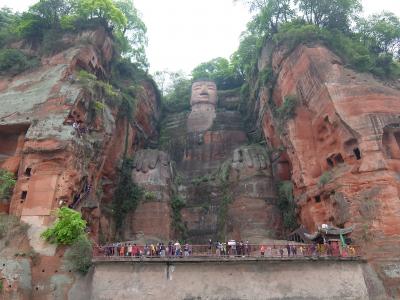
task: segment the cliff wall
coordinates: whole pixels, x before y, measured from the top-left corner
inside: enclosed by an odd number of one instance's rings
[[[44,242],[40,235],[56,219],[52,211],[59,207],[68,206],[81,211],[88,224],[89,235],[96,242],[101,236],[110,238],[115,236],[112,214],[109,208],[118,179],[117,171],[124,153],[130,155],[157,138],[157,124],[159,116],[159,100],[155,85],[147,79],[138,83],[135,108],[131,117],[122,114],[118,103],[100,89],[93,89],[80,78],[80,70],[96,75],[98,79],[107,80],[113,53],[113,41],[103,29],[87,31],[75,36],[66,36],[73,46],[55,55],[42,58],[41,66],[13,77],[0,77],[0,167],[16,174],[17,181],[11,199],[1,199],[0,211],[17,216],[29,226],[26,233],[16,232],[14,238],[6,243],[0,243],[0,255],[4,263],[0,270],[5,297],[11,299],[64,299],[68,289],[78,278],[64,260],[65,247],[56,247]],[[15,273],[19,266],[30,271],[25,274]]]
[[[363,247],[366,256],[374,263],[382,259],[394,261],[378,263],[377,271],[387,283],[387,287],[393,297],[399,297],[400,277],[391,271],[399,268],[398,261],[400,250],[400,242],[399,159],[398,153],[399,145],[400,91],[374,78],[370,75],[357,73],[344,65],[340,58],[325,47],[319,45],[309,46],[301,45],[290,53],[283,47],[271,53],[266,48],[258,66],[272,67],[276,80],[272,90],[265,87],[260,88],[258,104],[258,121],[271,148],[283,147],[284,151],[274,166],[275,175],[282,180],[290,178],[293,183],[296,198],[298,221],[313,233],[317,225],[329,224],[341,227],[353,226],[352,240]],[[296,100],[295,116],[289,119],[283,124],[277,117],[275,107],[281,107],[289,96]]]

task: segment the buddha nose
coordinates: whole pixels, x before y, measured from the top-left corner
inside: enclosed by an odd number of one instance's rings
[[[206,85],[203,85],[201,89],[201,91],[200,95],[208,95],[208,90]]]

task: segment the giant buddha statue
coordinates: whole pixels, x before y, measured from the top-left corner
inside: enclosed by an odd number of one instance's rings
[[[215,82],[208,80],[203,80],[199,81],[195,81],[192,85],[191,100],[190,99],[191,107],[191,112],[188,117],[187,124],[187,128],[188,132],[203,132],[207,130],[211,127],[216,116],[215,109],[217,102],[217,88]]]

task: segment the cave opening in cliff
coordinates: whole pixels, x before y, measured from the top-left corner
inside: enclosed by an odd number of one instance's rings
[[[335,163],[338,164],[344,163],[344,160],[341,154],[339,153],[340,154],[336,154],[334,157]]]
[[[1,140],[0,149],[0,165],[9,158],[14,156],[18,151],[22,149],[23,144],[26,133],[29,127],[29,124],[17,124],[15,125],[6,125],[0,126],[0,142]]]
[[[399,131],[395,131],[397,132],[394,132],[394,136],[398,146],[400,147],[400,132]]]
[[[21,199],[24,200],[27,198],[27,191],[22,191],[21,195]]]
[[[327,160],[326,160],[329,167],[334,167],[334,163],[332,159],[331,158],[327,158]]]
[[[321,196],[319,195],[318,194],[315,198],[315,202],[318,203],[322,202],[321,201]]]
[[[398,131],[398,124],[393,124],[384,128],[384,132],[382,138],[382,145],[385,152],[388,158],[395,159],[400,159],[400,131]]]
[[[356,149],[353,149],[354,154],[357,160],[361,160],[361,152],[359,148],[354,148]]]
[[[25,176],[30,177],[31,175],[32,168],[28,168],[30,167],[26,168],[25,172]]]

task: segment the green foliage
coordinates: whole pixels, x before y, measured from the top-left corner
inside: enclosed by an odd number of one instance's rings
[[[297,0],[295,1],[298,5],[300,14],[303,16],[307,23],[330,29],[340,30],[342,32],[348,32],[350,28],[351,22],[355,19],[356,15],[360,13],[362,9],[361,4],[359,0]]]
[[[45,240],[51,243],[55,243],[59,245],[71,245],[74,241],[85,233],[84,231],[86,227],[86,221],[82,219],[81,214],[74,210],[65,207],[56,210],[57,219],[53,226],[44,231],[41,235]]]
[[[316,27],[315,25],[302,25],[296,22],[283,24],[280,30],[273,38],[276,45],[286,45],[288,54],[300,44],[305,43],[310,43],[319,42],[324,44],[344,60],[348,65],[361,72],[371,72],[379,76],[386,78],[397,78],[400,73],[399,64],[392,59],[391,53],[382,53],[378,55],[370,51],[364,44],[355,38],[344,34],[339,31],[334,31]]]
[[[252,68],[257,62],[258,55],[263,45],[260,37],[255,34],[249,32],[245,32],[241,37],[240,44],[238,50],[233,53],[231,57],[231,63],[235,73],[239,74],[243,80],[249,76]]]
[[[288,95],[290,96],[285,97],[283,104],[276,110],[277,118],[281,120],[286,121],[295,117],[296,108],[297,104],[297,100],[296,96],[292,95]]]
[[[164,97],[162,98],[162,102],[163,110],[170,112],[180,112],[190,110],[190,97],[192,81],[186,76],[181,72],[158,72],[155,79],[158,85],[160,86],[164,93]],[[165,80],[169,80],[171,83],[169,86],[164,88]]]
[[[144,191],[144,197],[145,201],[153,201],[157,199],[157,196],[155,192],[153,191],[146,191],[148,190]]]
[[[8,199],[11,195],[11,194],[16,182],[15,176],[10,172],[7,171],[3,169],[0,169],[0,199]]]
[[[119,178],[118,184],[114,194],[114,197],[112,205],[113,209],[115,222],[117,231],[121,230],[123,223],[127,214],[135,210],[140,200],[143,196],[143,190],[135,184],[132,180],[131,175],[133,167],[132,163],[132,159],[124,158],[123,162],[118,174]]]
[[[277,186],[278,194],[278,207],[282,213],[284,226],[286,230],[291,231],[298,227],[296,214],[295,209],[296,205],[293,196],[293,185],[291,181],[283,181],[278,183],[278,188]]]
[[[358,21],[356,30],[359,35],[362,42],[373,52],[377,54],[386,53],[390,53],[399,58],[400,52],[400,19],[395,14],[388,12],[383,12],[380,14],[371,15],[368,19],[363,18]]]
[[[38,61],[33,58],[28,58],[22,51],[15,49],[0,49],[0,74],[8,73],[14,75],[22,72],[26,70],[38,66]]]
[[[187,229],[182,219],[181,211],[185,206],[185,202],[181,197],[177,195],[173,195],[172,200],[171,198],[172,218],[172,225],[176,232],[181,238],[186,239]]]
[[[328,171],[325,172],[320,176],[319,181],[319,186],[322,187],[328,183],[332,180],[332,172]]]
[[[94,109],[99,112],[104,110],[105,106],[104,103],[103,103],[99,101],[95,101],[94,104]]]
[[[68,262],[72,267],[73,270],[86,274],[90,268],[92,264],[92,242],[88,239],[86,235],[81,235],[73,242],[70,248],[66,254],[66,258]]]
[[[147,45],[146,28],[131,0],[40,0],[39,2],[30,7],[28,11],[19,16],[14,16],[10,11],[2,10],[0,13],[0,23],[13,24],[13,31],[16,35],[37,45],[42,42],[44,43],[42,53],[49,54],[65,49],[62,39],[63,34],[67,32],[73,31],[77,32],[89,29],[95,29],[101,26],[111,33],[114,40],[115,49],[118,57],[122,54],[140,68],[144,70],[148,70],[148,64],[145,52],[145,46]],[[11,37],[9,26],[0,29],[0,36]]]
[[[6,243],[17,235],[20,234],[24,234],[29,229],[29,225],[20,221],[16,216],[5,214],[0,214],[0,239],[5,239]]]
[[[252,20],[247,26],[247,31],[243,36],[239,49],[233,56],[237,69],[244,70],[246,81],[251,82],[255,61],[250,57],[258,57],[262,46],[268,44],[271,51],[278,46],[284,45],[287,49],[287,55],[300,44],[318,42],[323,43],[343,59],[346,64],[361,72],[370,72],[385,79],[397,79],[400,75],[400,65],[394,58],[399,57],[400,43],[400,19],[393,14],[387,12],[364,19],[360,19],[361,4],[359,0],[242,0],[249,5],[251,11],[256,12]],[[355,20],[359,20],[354,30],[351,26]]]
[[[3,288],[3,282],[0,278],[0,293],[4,292],[3,291],[4,286]]]
[[[69,47],[69,44],[64,41],[63,40],[63,33],[61,30],[57,29],[49,29],[43,33],[43,38],[41,48],[41,53],[47,55],[51,55],[51,54],[60,52]]]
[[[271,81],[273,76],[273,72],[271,68],[266,68],[260,72],[259,76],[261,84],[265,86],[269,82]]]
[[[296,96],[292,95],[288,95],[290,96],[285,97],[283,104],[278,108],[274,109],[274,117],[276,118],[278,133],[282,133],[288,120],[293,119],[295,116],[297,104],[297,101]]]
[[[192,70],[192,74],[193,80],[204,79],[213,80],[216,84],[218,89],[224,90],[233,89],[239,87],[243,83],[243,79],[241,74],[234,72],[236,71],[234,67],[227,59],[219,57],[211,60],[207,62],[202,63],[196,67]]]
[[[134,6],[132,0],[117,0],[119,1],[114,1],[115,5],[120,9],[126,18],[127,22],[126,25],[122,31],[118,36],[119,46],[120,44],[120,50],[124,55],[125,57],[129,57],[130,60],[141,69],[147,70],[149,66],[145,52],[145,48],[148,44],[148,40],[146,36],[147,29],[144,23],[140,18],[137,10]]]
[[[12,12],[12,10],[8,8],[4,7],[0,9],[0,48],[2,48],[14,41],[16,40],[16,35],[14,31],[15,31],[16,24],[20,16],[17,14]]]
[[[78,74],[78,79],[80,83],[84,85],[94,98],[102,98],[109,105],[113,106],[121,104],[122,98],[119,92],[116,91],[112,85],[108,83],[101,80],[98,80],[96,76],[84,70],[80,70]],[[94,108],[98,111],[103,109],[105,104],[101,102],[102,106],[100,108],[97,100],[94,104]]]

